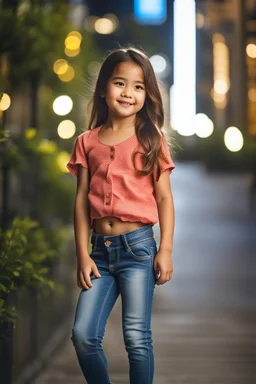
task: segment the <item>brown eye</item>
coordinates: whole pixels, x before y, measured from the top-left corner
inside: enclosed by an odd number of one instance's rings
[[[115,82],[114,84],[116,85],[123,86],[124,84],[125,83],[118,81],[120,82]]]

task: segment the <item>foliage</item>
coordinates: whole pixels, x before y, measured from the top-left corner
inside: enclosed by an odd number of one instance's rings
[[[31,201],[33,212],[36,212],[36,218],[45,226],[49,226],[50,222],[57,220],[61,226],[69,223],[73,213],[73,203],[75,188],[74,179],[62,171],[65,167],[65,163],[60,163],[59,157],[62,152],[56,142],[48,140],[42,138],[36,130],[34,138],[29,136],[33,130],[31,129],[25,132],[25,134],[18,137],[13,137],[5,130],[5,141],[1,143],[0,137],[0,154],[2,165],[6,166],[13,172],[17,172],[21,181],[20,186],[20,194],[25,196],[24,187],[26,191],[26,181],[37,185],[38,189],[37,194],[33,197]],[[40,174],[37,173],[40,168]]]
[[[0,81],[5,80],[6,87],[10,90],[15,89],[20,85],[25,84],[27,80],[34,76],[40,78],[43,76],[47,77],[50,73],[53,77],[52,64],[55,59],[56,55],[60,54],[63,47],[63,42],[68,31],[67,16],[67,8],[60,2],[53,2],[52,7],[43,7],[39,4],[35,4],[31,3],[30,7],[24,8],[22,12],[17,14],[9,8],[0,6],[0,57],[2,56],[2,65],[5,69],[0,74]]]
[[[55,241],[55,249],[44,231],[37,222],[33,221],[29,218],[22,219],[17,217],[13,221],[10,229],[4,232],[0,230],[0,317],[1,321],[13,321],[15,317],[13,309],[8,307],[7,302],[10,293],[21,287],[36,288],[40,287],[47,290],[51,290],[57,287],[56,283],[49,278],[49,262],[57,255],[58,249],[57,243]]]

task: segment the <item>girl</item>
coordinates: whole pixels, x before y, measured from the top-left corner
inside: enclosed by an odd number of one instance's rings
[[[148,57],[136,48],[116,49],[107,58],[101,67],[92,101],[92,111],[88,130],[77,138],[72,156],[67,166],[70,172],[77,176],[77,190],[75,202],[74,219],[75,237],[77,252],[77,276],[78,286],[82,289],[78,301],[72,335],[72,339],[81,369],[88,384],[109,384],[108,365],[102,346],[105,326],[110,313],[119,295],[122,301],[122,320],[124,340],[130,366],[130,384],[149,384],[153,382],[154,362],[151,334],[151,315],[154,286],[163,284],[172,278],[173,265],[171,256],[174,226],[174,210],[169,175],[174,167],[165,139],[161,130],[164,122],[163,106],[156,78]],[[161,236],[160,245],[158,251],[153,235],[152,226],[157,223],[159,217]],[[88,255],[89,228],[93,229],[91,240],[92,252]]]

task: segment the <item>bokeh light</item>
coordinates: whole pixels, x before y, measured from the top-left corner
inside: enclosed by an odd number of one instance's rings
[[[205,18],[203,14],[199,12],[197,12],[196,15],[196,25],[198,29],[202,29],[204,27],[205,23]]]
[[[110,20],[113,24],[114,30],[116,30],[119,26],[119,21],[116,15],[111,13],[107,13],[109,14],[104,15],[104,18],[106,18]]]
[[[79,55],[80,51],[80,47],[75,50],[73,48],[72,50],[67,48],[68,47],[65,47],[64,51],[66,55],[70,57],[74,57],[78,55]]]
[[[226,148],[232,152],[237,152],[241,150],[244,144],[244,141],[243,136],[241,132],[237,127],[232,126],[226,129],[224,136],[224,141]]]
[[[211,92],[211,96],[214,101],[215,107],[218,109],[225,109],[227,104],[227,98],[226,94],[221,94],[214,91],[216,90],[212,89]]]
[[[155,72],[155,73],[159,74],[165,71],[167,67],[167,62],[165,58],[161,55],[157,54],[150,57],[150,61],[152,65]]]
[[[73,80],[74,76],[75,76],[75,72],[72,66],[68,65],[67,71],[63,74],[59,74],[58,76],[60,80],[64,82],[68,82],[72,80]]]
[[[82,40],[82,36],[80,32],[76,31],[72,31],[68,34],[68,38],[69,36],[73,36],[77,37],[80,41],[80,44]]]
[[[73,121],[69,120],[64,120],[58,125],[57,132],[60,138],[64,139],[68,139],[74,136],[74,135],[76,131],[76,127]]]
[[[68,115],[67,114],[71,111],[73,107],[73,103],[72,99],[68,96],[67,95],[63,95],[56,98],[53,103],[53,109],[56,114],[60,116]]]
[[[68,36],[65,40],[65,45],[68,50],[77,50],[80,46],[81,40],[76,36]]]
[[[63,151],[59,153],[56,158],[57,164],[61,172],[65,173],[69,173],[68,172],[66,165],[69,162],[70,158],[70,154],[67,152]]]
[[[109,34],[113,33],[115,29],[115,25],[114,25],[113,21],[105,17],[104,18],[100,18],[96,20],[94,27],[96,32],[100,34]]]
[[[38,131],[34,128],[30,128],[26,129],[25,133],[25,137],[29,140],[31,140],[36,136],[37,132]]]
[[[250,88],[248,92],[248,99],[252,102],[256,102],[256,88]]]
[[[214,82],[214,88],[215,92],[222,95],[227,93],[229,88],[229,85],[227,81],[223,79],[219,79]]]
[[[213,133],[214,129],[214,125],[212,121],[207,115],[202,113],[197,113],[199,114],[196,114],[193,120],[193,124],[195,125],[195,132],[198,137],[202,138],[206,138],[210,136]]]
[[[1,111],[5,111],[10,107],[11,103],[11,99],[9,95],[5,93],[4,94],[3,92],[2,97],[0,101],[0,109]]]
[[[50,154],[54,153],[57,149],[56,143],[52,141],[46,139],[42,139],[38,146],[38,151],[41,153],[46,154]]]
[[[246,46],[246,51],[247,55],[251,58],[256,58],[256,45],[251,43]]]
[[[62,59],[59,59],[54,63],[53,68],[54,72],[58,75],[63,75],[68,69],[68,64],[66,60]]]

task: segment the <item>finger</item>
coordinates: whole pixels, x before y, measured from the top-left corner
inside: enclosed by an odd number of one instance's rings
[[[90,288],[92,287],[92,285],[90,275],[91,271],[84,271],[83,273],[83,277],[86,285]]]
[[[81,281],[80,280],[79,273],[77,270],[77,286],[82,289]]]
[[[158,285],[162,285],[166,282],[168,277],[166,272],[161,272],[161,274],[159,280],[157,282]]]
[[[95,277],[100,278],[101,276],[96,265],[95,264],[92,268],[92,271]]]
[[[79,275],[80,279],[80,284],[83,286],[81,287],[87,290],[90,288],[87,283],[85,279],[84,273],[82,272],[80,272],[80,277]]]

